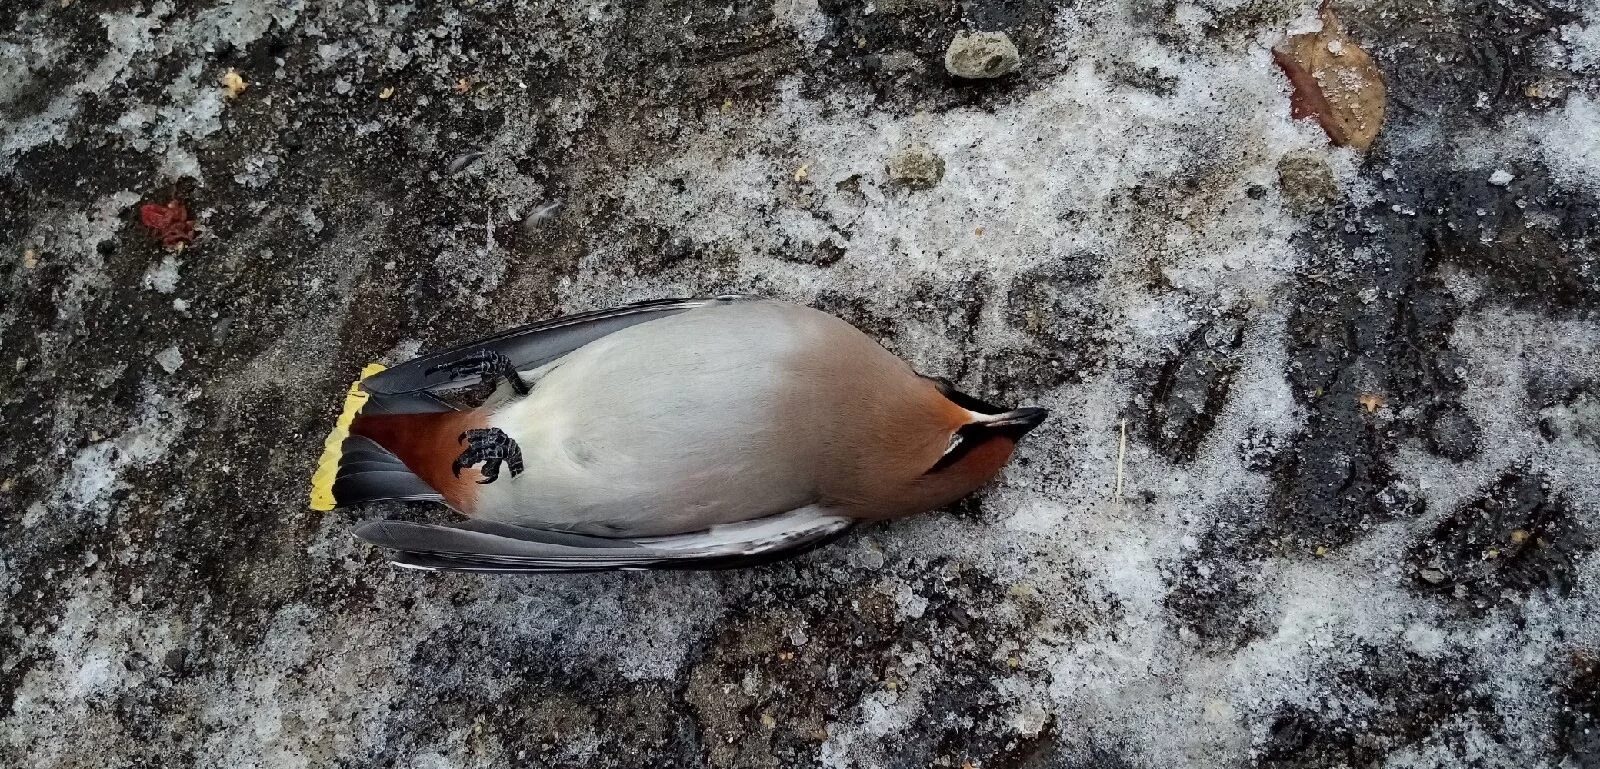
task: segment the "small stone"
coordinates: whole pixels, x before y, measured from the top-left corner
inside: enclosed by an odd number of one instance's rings
[[[184,361],[181,353],[176,346],[171,346],[163,350],[155,356],[156,362],[169,374],[176,372],[183,365]]]
[[[175,673],[182,674],[187,669],[188,655],[187,649],[180,647],[168,651],[163,657],[163,662],[168,669]]]
[[[1504,187],[1508,185],[1516,176],[1504,170],[1495,170],[1488,179],[1488,183],[1494,186]]]
[[[1020,56],[1009,36],[1002,32],[990,32],[968,33],[963,32],[956,35],[947,50],[945,57],[945,69],[953,76],[966,79],[990,79],[1000,77],[1016,70],[1020,63]]]
[[[227,98],[232,99],[239,97],[250,85],[241,74],[234,69],[230,68],[221,76],[221,82]]]
[[[1419,576],[1425,581],[1431,584],[1440,584],[1447,578],[1444,572],[1435,568],[1424,568],[1419,571]]]
[[[895,182],[911,189],[929,189],[939,184],[943,177],[946,163],[925,144],[913,144],[898,152],[889,159],[887,169],[890,179]]]
[[[1303,214],[1323,208],[1337,200],[1340,192],[1331,169],[1322,154],[1314,151],[1301,151],[1287,154],[1280,159],[1278,166],[1279,179],[1283,197],[1291,211]]]

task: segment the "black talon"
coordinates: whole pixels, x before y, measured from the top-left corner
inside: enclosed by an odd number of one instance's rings
[[[530,389],[517,372],[513,364],[503,353],[490,349],[481,349],[459,359],[426,368],[424,374],[430,375],[440,371],[448,371],[453,379],[463,379],[475,376],[491,381],[500,378],[506,379],[519,396],[528,394]]]
[[[518,445],[499,428],[482,428],[465,431],[458,438],[458,443],[467,442],[467,447],[452,463],[453,476],[459,477],[462,470],[482,462],[480,470],[482,477],[477,483],[488,484],[498,479],[502,460],[509,469],[513,478],[525,470]]]

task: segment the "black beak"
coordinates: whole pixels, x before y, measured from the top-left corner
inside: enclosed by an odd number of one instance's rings
[[[990,420],[982,423],[987,427],[1014,440],[1019,439],[1038,426],[1048,417],[1049,411],[1042,408],[1030,407],[1017,409],[996,415]]]

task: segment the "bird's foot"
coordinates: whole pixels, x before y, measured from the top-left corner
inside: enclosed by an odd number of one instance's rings
[[[427,368],[424,373],[430,375],[439,371],[448,371],[452,379],[464,379],[472,377],[479,377],[485,381],[493,381],[500,378],[506,379],[518,395],[527,395],[531,389],[518,373],[510,360],[502,353],[489,349],[482,349],[458,359]]]
[[[499,428],[482,428],[468,430],[459,436],[458,443],[465,443],[468,447],[452,462],[452,472],[458,478],[462,470],[482,463],[480,484],[488,484],[498,479],[501,462],[505,463],[512,477],[522,473],[524,466],[519,446]]]

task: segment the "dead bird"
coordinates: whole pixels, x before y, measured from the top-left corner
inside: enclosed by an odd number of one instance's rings
[[[993,479],[1010,458],[1018,440],[1046,418],[1043,408],[999,408],[924,376],[842,319],[799,305],[750,296],[651,301],[537,323],[422,357],[390,369],[372,365],[354,385],[313,481],[312,508],[324,509],[378,500],[440,501],[468,518],[452,525],[374,520],[356,528],[358,537],[389,550],[395,564],[426,569],[502,572],[728,567],[766,562],[815,548],[859,522],[914,514],[955,502]],[[475,408],[450,403],[485,381],[494,388]]]

